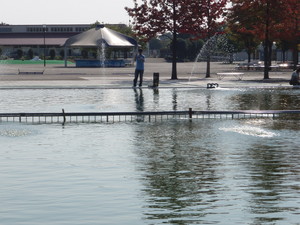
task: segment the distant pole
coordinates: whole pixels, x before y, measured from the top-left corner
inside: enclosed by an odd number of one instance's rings
[[[46,40],[45,42],[46,36],[45,38],[46,34],[45,36],[46,30],[46,26],[44,23],[43,28],[44,42],[44,68],[46,65]]]
[[[64,49],[64,55],[65,67],[67,67],[67,48],[65,44]]]
[[[192,108],[189,108],[189,119],[192,119],[193,112]]]

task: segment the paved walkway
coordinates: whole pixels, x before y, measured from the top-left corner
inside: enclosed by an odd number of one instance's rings
[[[131,88],[132,86],[134,67],[118,68],[78,68],[71,66],[66,68],[61,65],[46,65],[46,68],[42,65],[10,65],[0,64],[0,89],[9,88]],[[224,77],[221,81],[215,73],[226,72],[237,72],[235,69],[236,64],[211,63],[211,78],[205,78],[206,63],[177,63],[178,80],[171,80],[171,64],[159,59],[148,59],[145,65],[145,71],[143,87],[145,88],[152,85],[153,81],[153,73],[160,73],[160,81],[159,88],[181,87],[206,88],[208,83],[218,83],[220,87],[291,87],[288,83],[292,70],[280,71],[274,71],[270,72],[270,79],[263,80],[263,71],[242,71],[244,75],[242,80],[238,80],[233,76]],[[44,71],[43,75],[38,73]],[[31,74],[34,72],[38,72],[37,74]]]

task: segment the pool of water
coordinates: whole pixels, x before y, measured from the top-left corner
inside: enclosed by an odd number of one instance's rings
[[[83,224],[231,224],[298,224],[300,216],[300,183],[299,120],[285,119],[258,118],[254,119],[228,120],[224,119],[175,120],[153,122],[82,123],[58,124],[38,124],[0,123],[0,181],[0,224],[7,225],[28,224],[32,225],[49,224]],[[57,112],[63,108],[67,111],[122,111],[181,110],[191,107],[196,110],[269,109],[297,109],[300,99],[298,90],[252,89],[220,90],[190,89],[161,89],[157,91],[149,89],[138,90],[124,89],[63,89],[57,90],[26,89],[22,90],[0,90],[1,98],[0,107],[2,112]]]
[[[189,89],[89,89],[24,89],[0,90],[1,99],[0,106],[0,112],[61,112],[62,108],[70,112],[93,112],[97,111],[102,112],[135,111],[152,111],[175,110],[186,110],[189,108],[196,110],[234,110],[259,109],[263,110],[280,109],[298,109],[300,102],[300,89],[210,89],[200,89],[193,88]]]

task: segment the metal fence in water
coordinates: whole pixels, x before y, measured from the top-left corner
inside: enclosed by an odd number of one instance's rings
[[[195,111],[191,109],[184,111],[163,111],[141,112],[65,112],[63,109],[62,112],[56,113],[0,113],[0,122],[39,123],[63,123],[61,124],[70,123],[103,123],[126,122],[152,122],[173,119],[173,120],[180,119],[187,119],[191,120],[202,119],[238,119],[261,118],[277,118],[300,119],[300,110],[244,110],[222,111]]]

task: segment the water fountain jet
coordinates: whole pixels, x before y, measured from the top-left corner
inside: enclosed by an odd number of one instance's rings
[[[206,41],[198,54],[194,62],[191,73],[190,78],[190,79],[194,76],[198,62],[203,62],[208,60],[213,61],[221,61],[226,62],[224,61],[232,62],[232,58],[233,47],[229,44],[227,35],[225,34],[216,34]]]

